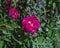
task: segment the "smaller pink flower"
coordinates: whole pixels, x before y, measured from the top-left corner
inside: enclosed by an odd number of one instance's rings
[[[23,18],[22,22],[22,26],[23,30],[32,34],[34,34],[39,27],[40,27],[40,22],[37,20],[36,16],[27,16],[29,17]]]
[[[13,18],[13,19],[17,19],[19,14],[19,13],[15,8],[11,8],[10,10],[9,8],[9,16]]]

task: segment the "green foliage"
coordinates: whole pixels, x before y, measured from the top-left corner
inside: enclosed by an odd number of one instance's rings
[[[18,10],[20,12],[19,17],[19,18],[15,20],[15,19],[10,18],[8,13],[7,10],[8,9],[6,9],[2,6],[6,4],[3,4],[9,2],[6,0],[0,0],[0,48],[60,48],[60,4],[59,6],[60,2],[57,0],[19,0],[21,1],[17,0],[13,0],[12,2],[12,6]],[[41,27],[37,30],[35,34],[33,34],[33,35],[23,31],[21,27],[21,23],[22,19],[21,21],[22,18],[27,16],[28,15],[36,15],[41,24]],[[19,4],[16,3],[19,2]],[[24,8],[25,9],[22,8],[23,6]]]

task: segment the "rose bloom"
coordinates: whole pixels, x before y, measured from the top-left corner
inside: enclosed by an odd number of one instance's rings
[[[17,10],[15,8],[11,8],[10,10],[9,8],[9,16],[13,18],[13,19],[17,19],[19,14]]]
[[[23,30],[32,34],[34,34],[39,27],[40,27],[40,23],[37,19],[36,16],[29,16],[27,17],[22,19],[22,26]]]

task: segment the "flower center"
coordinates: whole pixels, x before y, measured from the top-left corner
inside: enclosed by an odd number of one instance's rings
[[[28,21],[29,24],[31,24],[31,21]]]
[[[27,22],[30,24],[31,28],[32,27],[34,26],[32,22],[30,21]]]

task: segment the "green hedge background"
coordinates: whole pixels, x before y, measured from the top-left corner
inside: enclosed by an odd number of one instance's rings
[[[2,7],[9,1],[7,0],[0,0],[0,48],[60,48],[60,0],[12,0],[12,6],[17,9],[20,13],[19,18],[15,20],[15,19],[10,18],[6,8]],[[36,15],[38,19],[38,21],[39,19],[41,23],[41,27],[37,30],[35,34],[32,35],[23,31],[21,27],[21,20],[22,18],[27,16],[28,15]]]

